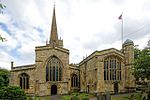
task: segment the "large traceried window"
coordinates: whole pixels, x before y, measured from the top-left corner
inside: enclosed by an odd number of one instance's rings
[[[104,80],[121,80],[121,60],[117,57],[107,57],[104,61]]]
[[[109,67],[108,69],[109,62],[108,61],[104,61],[104,80],[108,80],[109,79],[108,75],[109,77]]]
[[[20,78],[20,87],[23,89],[29,89],[29,75],[25,73],[22,73],[19,78]]]
[[[62,79],[62,63],[61,62],[57,57],[53,56],[54,57],[50,57],[52,58],[47,62],[46,67],[46,81],[61,81]]]

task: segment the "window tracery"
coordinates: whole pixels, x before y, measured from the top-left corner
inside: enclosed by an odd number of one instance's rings
[[[19,78],[20,78],[20,85],[21,89],[29,89],[29,75],[25,73],[22,73]]]
[[[47,62],[46,67],[46,81],[61,81],[62,79],[62,65],[61,61],[56,57],[54,56]]]
[[[121,80],[121,61],[122,60],[118,59],[118,57],[107,57],[104,61],[104,80]]]

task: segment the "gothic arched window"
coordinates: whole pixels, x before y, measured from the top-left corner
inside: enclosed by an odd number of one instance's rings
[[[29,75],[25,73],[22,73],[19,78],[20,78],[20,87],[23,89],[29,89]]]
[[[61,81],[62,79],[62,63],[61,62],[57,57],[53,56],[54,57],[50,57],[52,58],[47,62],[46,67],[46,81]]]
[[[104,61],[104,80],[121,80],[121,61],[122,60],[118,59],[118,57],[107,57]]]
[[[78,87],[79,86],[78,83],[78,76],[76,74],[72,74],[71,77],[71,87]]]

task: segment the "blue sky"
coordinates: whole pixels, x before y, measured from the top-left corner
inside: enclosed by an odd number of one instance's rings
[[[87,0],[55,0],[56,10],[56,16],[58,31],[59,38],[61,37],[64,41],[64,47],[70,50],[70,63],[76,63],[80,62],[83,58],[83,56],[89,55],[96,50],[101,50],[110,48],[115,47],[113,48],[121,49],[121,21],[117,19],[123,11],[124,31],[124,40],[129,39],[134,41],[135,45],[139,45],[139,49],[145,47],[150,36],[149,31],[150,33],[150,12],[149,14],[150,8],[150,1],[148,0]],[[4,42],[0,42],[0,67],[10,69],[10,62],[14,60],[14,65],[17,66],[31,64],[35,64],[35,47],[45,45],[47,40],[49,40],[49,38],[51,27],[52,13],[54,4],[53,0],[28,0],[24,1],[18,0],[1,0],[7,7],[0,16],[0,34],[4,37],[9,41]],[[136,31],[141,28],[143,28],[139,31]]]

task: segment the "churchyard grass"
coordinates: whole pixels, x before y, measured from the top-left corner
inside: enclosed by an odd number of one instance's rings
[[[117,96],[113,96],[112,94],[111,99],[112,100],[141,100],[141,94],[139,93],[132,93],[126,96],[119,95]]]
[[[73,97],[76,96],[77,97],[81,100],[84,98],[90,98],[94,96],[93,94],[83,93],[72,93],[69,95],[64,95],[62,96],[62,100],[70,100],[72,96]]]

